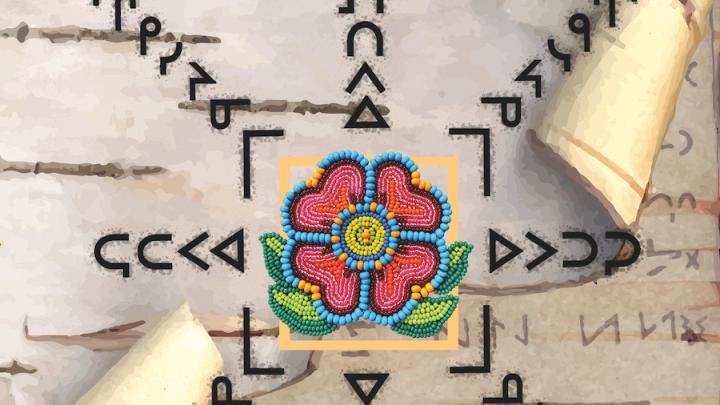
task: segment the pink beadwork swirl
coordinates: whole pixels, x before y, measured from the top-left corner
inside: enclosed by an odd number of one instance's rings
[[[390,211],[394,212],[395,217],[402,226],[402,230],[434,232],[438,227],[441,221],[442,211],[436,199],[427,191],[416,189],[411,183],[411,174],[407,168],[398,162],[389,162],[379,166],[376,170],[376,201],[382,204]]]
[[[409,299],[411,286],[416,285],[425,286],[433,277],[440,262],[438,251],[433,244],[417,242],[410,243],[400,243],[394,257],[393,261],[381,271],[372,272],[372,289],[370,295],[370,307],[373,311],[382,315],[390,315],[400,310]]]
[[[358,306],[360,285],[358,273],[348,269],[344,263],[340,262],[326,246],[318,245],[297,245],[293,253],[292,258],[293,268],[297,277],[321,287],[323,304],[331,312],[338,315],[350,313]]]
[[[327,170],[321,178],[316,188],[309,188],[302,191],[294,200],[290,208],[290,219],[294,229],[307,232],[321,232],[326,233],[330,232],[330,224],[337,214],[351,203],[360,202],[365,192],[366,179],[364,169],[357,163],[353,161],[335,161]]]

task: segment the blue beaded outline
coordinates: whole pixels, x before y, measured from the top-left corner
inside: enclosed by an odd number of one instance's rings
[[[356,270],[358,261],[362,261],[364,265],[364,269],[370,270],[374,269],[375,261],[380,260],[383,265],[386,265],[392,261],[393,256],[384,252],[387,247],[397,249],[398,238],[391,236],[391,232],[400,229],[395,219],[388,220],[384,217],[389,213],[382,205],[378,205],[375,211],[370,211],[369,204],[358,204],[355,206],[357,211],[354,215],[346,208],[337,215],[343,221],[343,225],[332,224],[331,236],[340,236],[341,241],[332,245],[333,252],[336,257],[341,255],[343,252],[348,254],[348,259],[346,259],[346,265],[352,270]],[[361,256],[353,252],[346,244],[344,238],[348,224],[355,219],[364,216],[369,216],[379,221],[386,230],[386,235],[383,245],[377,254],[369,256]]]
[[[384,316],[377,313],[368,308],[362,317],[367,320],[372,321],[380,325],[391,326],[405,319],[421,301],[410,298],[403,308],[390,315]],[[431,279],[430,284],[436,289],[446,277],[450,258],[444,239],[435,240],[435,244],[438,249],[440,259],[440,263],[434,277]]]
[[[370,161],[370,169],[366,171],[366,193],[364,199],[366,203],[374,202],[374,198],[376,185],[375,172],[375,168],[384,162],[393,161],[402,163],[411,173],[420,170],[410,157],[396,152],[387,152],[377,156]],[[433,184],[428,192],[438,201],[442,211],[441,221],[438,227],[434,232],[438,238],[442,238],[449,228],[452,214],[452,209],[447,196]]]
[[[341,315],[330,312],[323,304],[322,299],[313,301],[313,305],[316,311],[323,321],[337,325],[344,325],[360,319],[364,312],[368,307],[367,292],[370,288],[370,273],[366,271],[359,272],[360,284],[360,295],[358,305],[352,313]],[[286,282],[296,288],[298,288],[300,279],[294,274],[294,270],[291,263],[291,259],[293,251],[298,242],[289,238],[284,248],[280,259],[282,272]],[[363,302],[363,291],[366,291],[364,303]]]
[[[287,192],[281,208],[281,213],[282,219],[281,224],[285,233],[287,234],[288,238],[303,241],[300,237],[313,238],[314,234],[326,236],[320,243],[325,243],[330,244],[330,234],[322,233],[307,232],[297,231],[293,229],[290,219],[290,208],[294,199],[299,193],[308,188],[304,182],[300,182],[294,186],[292,190]],[[357,162],[365,171],[367,180],[367,173],[369,166],[369,161],[362,155],[354,151],[339,151],[331,154],[316,165],[323,169],[327,169],[331,164],[339,160],[351,160]]]
[[[322,299],[313,301],[313,305],[322,320],[330,324],[339,325],[346,325],[361,318],[385,326],[391,326],[404,320],[421,301],[410,298],[399,311],[387,316],[380,315],[369,309],[370,272],[366,268],[358,272],[360,280],[360,293],[358,305],[351,314],[341,315],[332,313],[324,306]],[[281,267],[286,281],[296,289],[301,279],[294,275],[290,259],[293,250],[297,242],[331,245],[331,234],[325,233],[304,232],[293,230],[290,221],[289,209],[296,195],[307,188],[304,182],[300,182],[286,194],[281,208],[282,226],[288,238],[281,257]],[[440,226],[433,232],[401,231],[400,241],[420,241],[433,243],[437,246],[440,258],[440,263],[430,284],[436,289],[446,277],[449,263],[449,253],[444,237],[451,221],[452,210],[447,196],[433,184],[429,191],[439,202],[443,211]],[[410,157],[394,152],[388,152],[377,156],[370,161],[358,152],[346,150],[332,153],[318,163],[318,167],[325,169],[338,160],[352,160],[359,163],[365,169],[366,179],[366,193],[364,197],[365,204],[356,204],[356,208],[363,207],[363,212],[369,212],[369,206],[373,201],[375,190],[375,168],[380,164],[387,161],[401,162],[411,173],[420,170]],[[392,230],[401,230],[394,218],[386,221]],[[380,203],[375,212],[388,211]]]

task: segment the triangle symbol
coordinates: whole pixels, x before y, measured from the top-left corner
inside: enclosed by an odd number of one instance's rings
[[[527,238],[540,247],[544,250],[544,253],[525,266],[529,271],[554,255],[559,251],[545,241],[530,232],[526,233],[526,238]]]
[[[229,237],[218,245],[211,249],[211,253],[221,259],[241,272],[244,272],[244,230],[241,229]],[[236,251],[230,253],[236,253],[234,258],[224,251],[233,245],[234,242]]]
[[[345,128],[389,128],[388,124],[371,99],[366,95],[358,105],[345,126]],[[372,114],[374,121],[357,121],[366,110]]]
[[[489,229],[489,233],[490,239],[489,243],[490,257],[490,273],[493,273],[505,264],[512,260],[523,252],[523,250],[510,241],[499,234],[492,229]],[[505,247],[511,251],[498,260],[497,257],[497,242],[499,242]]]
[[[383,385],[388,377],[390,373],[373,373],[363,374],[345,373],[344,375],[347,380],[364,405],[370,405],[380,389]],[[372,381],[374,382],[371,389],[366,393],[359,384],[358,381]]]

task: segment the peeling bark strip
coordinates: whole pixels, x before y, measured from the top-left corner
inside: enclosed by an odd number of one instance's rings
[[[252,113],[265,112],[298,113],[304,115],[308,113],[313,114],[351,114],[359,103],[349,103],[346,105],[336,103],[320,104],[316,104],[306,100],[298,101],[297,102],[284,100],[263,100],[265,101],[253,102],[249,105],[234,105],[230,106],[231,110],[247,111]],[[200,100],[196,101],[179,102],[178,108],[186,110],[197,111],[209,111],[210,105],[210,100]],[[390,110],[385,106],[381,105],[377,105],[379,112],[383,115],[389,114]]]
[[[106,351],[124,350],[130,348],[143,334],[133,329],[145,324],[145,321],[139,321],[94,332],[78,335],[40,335],[36,336],[30,335],[27,320],[26,318],[23,327],[23,332],[25,337],[28,341],[39,342],[50,342],[66,346],[81,346],[93,351],[101,352]]]
[[[133,31],[125,31],[103,30],[84,28],[72,25],[68,26],[43,28],[30,28],[27,23],[21,22],[17,27],[0,30],[0,38],[15,38],[21,43],[28,39],[47,39],[52,43],[63,43],[71,41],[78,42],[82,40],[95,40],[106,41],[116,43],[138,41],[140,37],[139,32]],[[179,33],[169,33],[147,38],[148,41],[157,42],[182,42],[192,44],[211,43],[213,44],[222,42],[219,37],[203,35],[191,35]]]
[[[140,328],[147,324],[144,320],[138,321],[93,332],[76,335],[30,335],[26,319],[23,328],[24,335],[27,340],[35,342],[49,342],[67,346],[81,346],[86,349],[99,352],[128,350],[146,333]],[[214,338],[239,337],[243,336],[243,330],[227,330],[224,326],[226,322],[222,319],[214,319],[202,323],[208,330],[208,334]],[[250,335],[256,337],[260,336],[277,337],[279,333],[279,328],[260,324],[259,328],[250,330]],[[0,372],[4,371],[0,364]]]
[[[0,364],[0,373],[7,373],[11,375],[22,374],[32,374],[38,371],[37,369],[29,365],[25,365],[15,360],[13,360],[11,364],[7,365]]]
[[[54,174],[80,176],[110,177],[117,179],[147,175],[165,173],[167,169],[157,166],[132,166],[124,168],[117,164],[113,163],[102,164],[84,163],[78,164],[54,162],[46,162],[6,161],[0,158],[0,172],[11,172],[41,174]]]

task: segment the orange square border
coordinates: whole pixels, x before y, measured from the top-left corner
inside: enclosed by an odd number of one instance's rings
[[[279,348],[283,351],[346,351],[371,350],[382,351],[386,350],[401,351],[445,351],[458,350],[459,332],[459,319],[460,303],[447,322],[448,338],[442,341],[426,340],[292,340],[290,329],[285,323],[279,322]],[[459,162],[457,157],[440,157],[428,156],[411,158],[420,167],[446,167],[448,171],[448,183],[447,196],[457,219],[459,189],[458,178]],[[320,156],[287,156],[279,158],[279,192],[281,205],[285,195],[291,187],[291,167],[313,167],[324,158]],[[447,236],[448,245],[457,240],[458,234],[457,221],[451,221]],[[457,296],[459,292],[457,286],[450,294]]]

